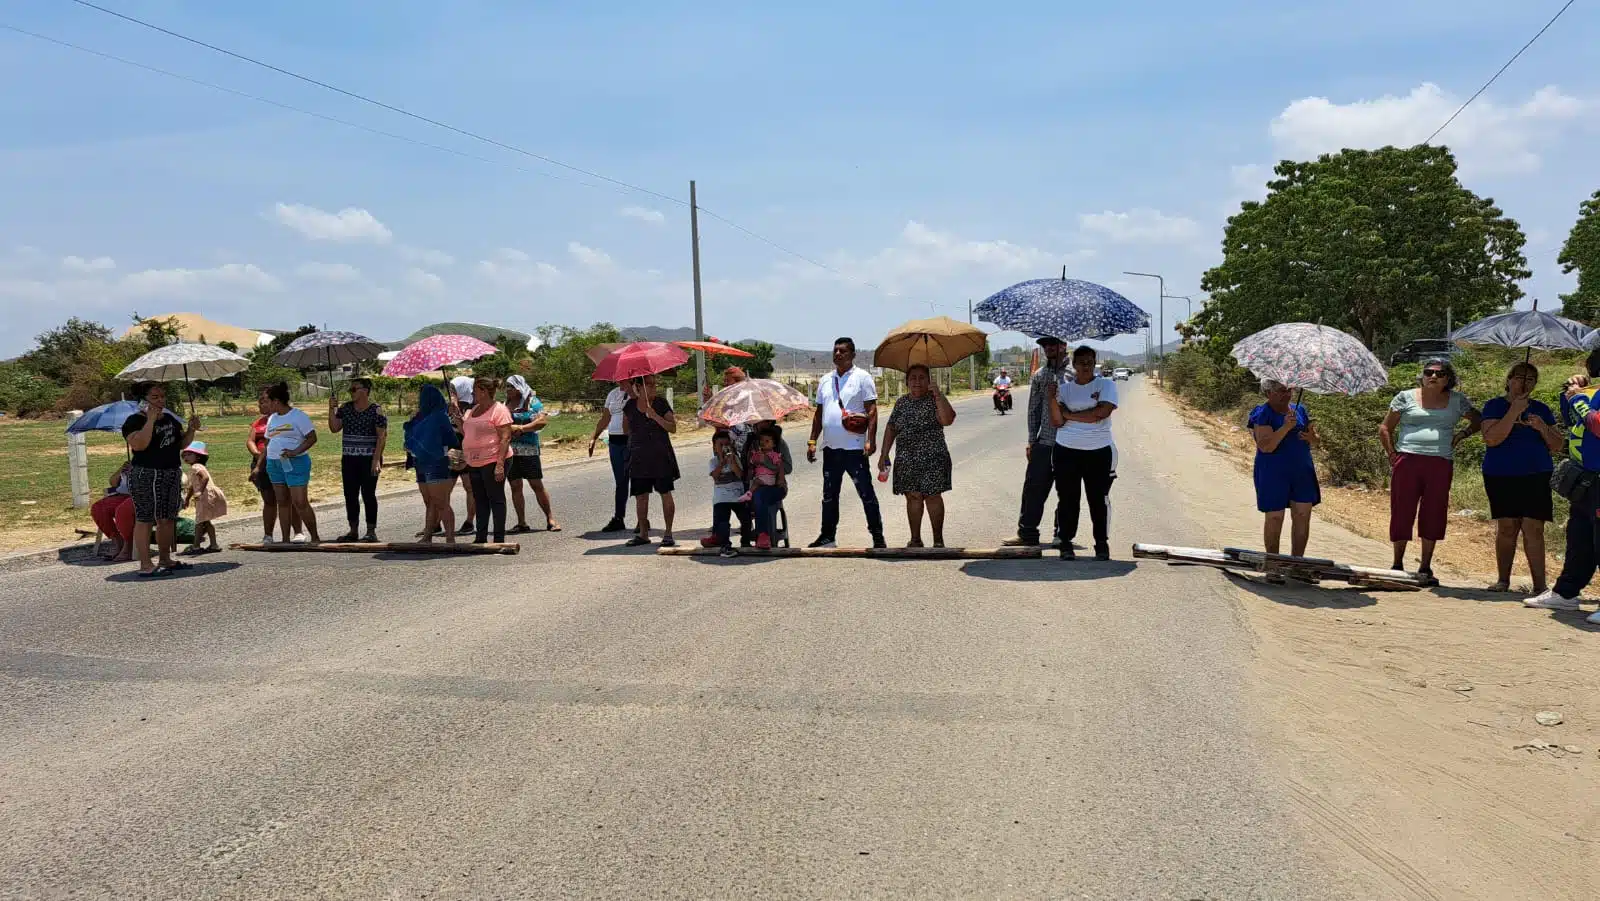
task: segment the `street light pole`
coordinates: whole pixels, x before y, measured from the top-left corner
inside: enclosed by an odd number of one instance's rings
[[[1164,279],[1162,275],[1139,272],[1124,271],[1125,275],[1158,279],[1159,308],[1158,329],[1156,336],[1156,347],[1155,351],[1163,364],[1164,364],[1164,300],[1166,296],[1164,288]],[[1158,367],[1158,383],[1164,387],[1164,365]]]

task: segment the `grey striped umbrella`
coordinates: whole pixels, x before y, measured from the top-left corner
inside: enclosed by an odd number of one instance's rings
[[[339,366],[376,359],[378,355],[386,351],[388,345],[356,333],[341,331],[315,331],[297,338],[275,356],[277,363],[288,367],[302,369]]]

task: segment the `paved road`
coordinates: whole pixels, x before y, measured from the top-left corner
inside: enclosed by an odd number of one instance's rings
[[[1286,793],[1255,750],[1257,723],[1241,692],[1250,645],[1224,582],[1212,573],[1122,562],[709,561],[641,555],[581,529],[605,520],[610,474],[602,465],[559,469],[549,481],[569,531],[527,536],[517,558],[390,560],[341,555],[215,555],[200,574],[154,584],[128,580],[123,569],[60,565],[0,577],[0,894],[9,897],[364,898],[877,896],[1149,898],[1337,898],[1336,881],[1294,835]],[[1024,418],[994,416],[978,398],[963,402],[950,438],[957,465],[949,541],[988,546],[1013,531]],[[1114,542],[1121,557],[1133,540],[1181,541],[1188,531],[1182,501],[1142,474],[1160,448],[1154,404],[1134,382],[1125,392]],[[801,464],[790,503],[798,539],[814,535],[819,472]],[[709,523],[707,490],[692,477],[682,493],[683,527]],[[416,504],[390,502],[383,531],[395,537],[416,527]],[[858,505],[847,496],[842,541],[866,541]],[[884,492],[892,543],[907,537],[900,506]],[[685,453],[685,471],[701,470],[699,449]]]

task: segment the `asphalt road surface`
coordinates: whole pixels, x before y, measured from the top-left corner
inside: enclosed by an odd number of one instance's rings
[[[663,558],[620,547],[619,537],[584,534],[609,516],[610,470],[602,463],[557,469],[548,480],[567,532],[525,535],[519,557],[400,559],[338,554],[215,554],[183,578],[141,583],[124,567],[56,565],[0,576],[0,893],[7,897],[201,898],[784,897],[1327,898],[1345,891],[1290,824],[1288,792],[1257,750],[1259,724],[1243,693],[1250,642],[1224,581],[1212,572],[1130,562],[1133,540],[1179,543],[1194,536],[1182,498],[1143,474],[1160,447],[1159,407],[1135,382],[1124,386],[1111,563],[1044,561],[917,562]],[[952,545],[991,546],[1014,531],[1023,461],[1025,391],[1013,416],[996,417],[985,398],[963,401],[949,435],[956,466],[947,538]],[[710,522],[704,447],[682,451],[679,537],[695,539]],[[799,462],[788,507],[798,542],[815,537],[821,468]],[[385,503],[381,533],[399,540],[420,524],[420,506],[408,498]],[[858,501],[846,490],[841,543],[867,541]],[[891,545],[907,539],[902,505],[881,489]],[[252,540],[254,527],[222,536]]]

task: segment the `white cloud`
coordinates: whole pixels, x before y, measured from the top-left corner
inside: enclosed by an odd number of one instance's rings
[[[491,259],[480,260],[474,267],[475,273],[494,287],[521,292],[536,288],[552,287],[563,275],[558,268],[546,262],[534,262],[527,253],[511,249],[503,249],[496,252]]]
[[[1048,274],[1048,270],[1073,258],[1082,260],[1094,253],[1087,249],[1064,255],[1002,240],[979,241],[936,230],[918,221],[907,221],[894,244],[859,260],[843,255],[836,258],[835,267],[859,280],[873,282],[894,293],[933,285],[964,273],[978,272],[996,275]],[[828,277],[813,267],[786,266],[794,274]]]
[[[81,273],[91,273],[112,270],[116,265],[112,258],[103,256],[89,259],[73,255],[63,258],[61,262],[62,268],[70,272]]]
[[[224,289],[264,293],[281,291],[283,286],[279,280],[253,263],[229,263],[217,267],[206,269],[173,268],[165,269],[149,269],[122,277],[115,285],[117,294],[130,300],[154,299],[158,300],[204,298],[208,293]]]
[[[1462,99],[1446,93],[1437,84],[1423,83],[1404,96],[1390,95],[1340,104],[1323,97],[1306,97],[1289,104],[1271,123],[1270,132],[1282,154],[1297,158],[1308,158],[1349,148],[1371,149],[1387,145],[1412,146],[1424,141],[1460,107]],[[1518,105],[1503,105],[1483,96],[1464,110],[1437,140],[1455,150],[1463,168],[1484,172],[1521,173],[1536,171],[1542,162],[1535,148],[1547,142],[1562,126],[1580,116],[1591,105],[1552,86],[1546,86]]]
[[[1084,232],[1104,236],[1117,243],[1136,243],[1153,244],[1186,242],[1198,236],[1200,227],[1194,220],[1181,216],[1170,216],[1157,210],[1140,208],[1125,212],[1107,211],[1095,214],[1083,214],[1079,216],[1080,227]]]
[[[578,242],[574,241],[568,243],[567,249],[569,254],[581,265],[592,268],[604,267],[612,265],[612,260],[610,256],[602,251],[589,247]]]
[[[414,290],[429,293],[437,293],[443,290],[444,286],[443,278],[435,274],[419,268],[411,268],[405,274],[404,278],[406,285]]]
[[[656,224],[664,222],[665,216],[661,211],[637,206],[629,206],[621,209],[620,213],[623,217],[630,218],[649,223]]]
[[[507,263],[516,263],[527,262],[531,260],[530,255],[523,251],[512,248],[502,248],[494,252],[493,256],[495,260]]]
[[[402,258],[417,265],[437,268],[450,266],[455,263],[455,259],[452,255],[438,250],[407,245],[399,245],[396,249]]]
[[[303,279],[334,284],[347,284],[360,281],[362,276],[359,269],[349,264],[340,263],[306,262],[296,267],[295,275]]]
[[[389,243],[393,233],[366,209],[351,207],[332,213],[302,204],[287,204],[279,202],[272,213],[278,222],[300,233],[308,239],[344,242],[366,241],[376,243]]]
[[[1267,182],[1276,177],[1272,167],[1261,164],[1233,165],[1230,170],[1232,187],[1239,199],[1262,200],[1268,195]]]

